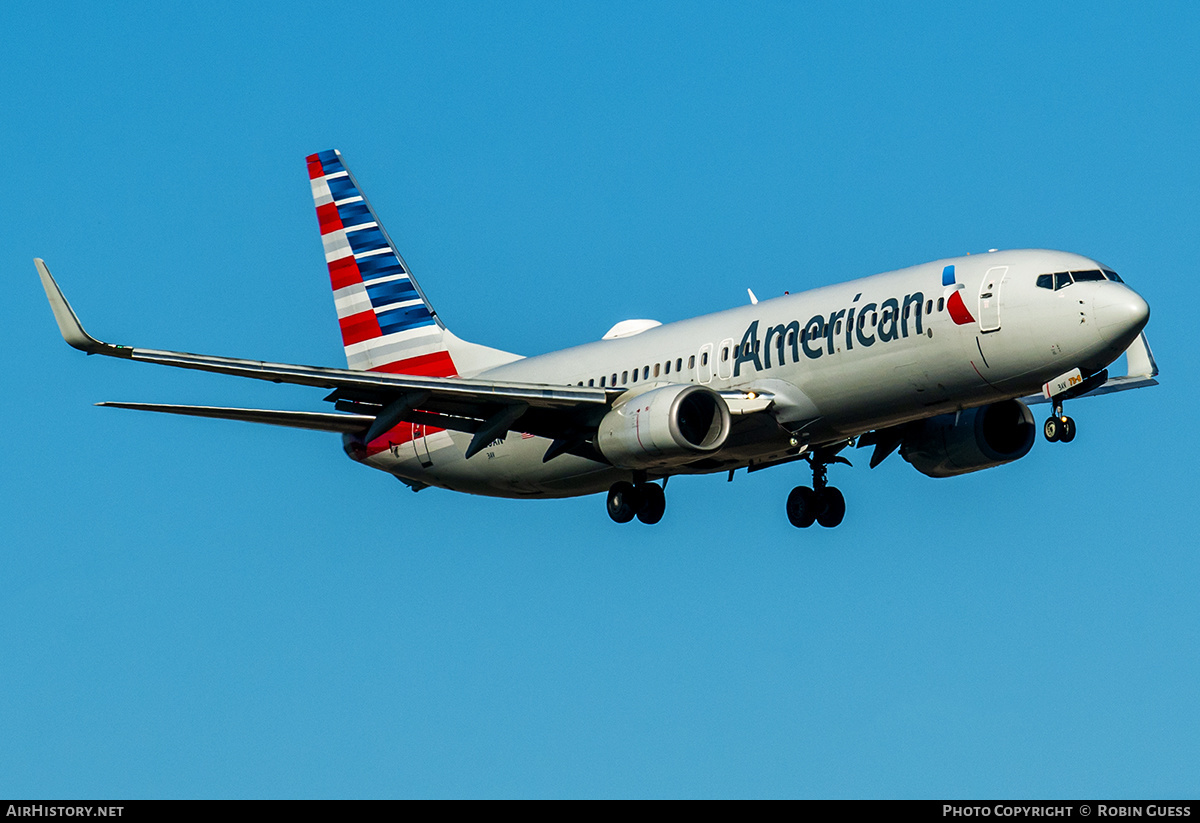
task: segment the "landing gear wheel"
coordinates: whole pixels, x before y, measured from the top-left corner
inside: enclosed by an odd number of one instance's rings
[[[797,528],[806,528],[811,526],[816,520],[818,509],[818,503],[816,493],[808,487],[798,486],[791,491],[787,500],[786,509],[789,522]]]
[[[611,519],[618,523],[628,523],[633,519],[638,509],[639,496],[634,486],[627,482],[621,481],[614,484],[610,489],[607,496],[607,510]]]
[[[1068,417],[1064,417],[1061,421],[1061,431],[1059,435],[1060,442],[1069,443],[1074,439],[1076,432],[1076,427],[1072,418]]]
[[[650,525],[658,523],[664,515],[666,503],[664,490],[661,486],[653,483],[647,483],[636,488],[641,497],[640,504],[636,516],[643,523]]]
[[[1051,416],[1044,422],[1043,432],[1047,441],[1051,442],[1055,442],[1062,439],[1063,429],[1062,423],[1059,418],[1055,416]]]
[[[849,440],[821,447],[802,456],[809,464],[813,474],[813,488],[801,486],[792,489],[787,501],[787,516],[792,525],[801,528],[806,528],[817,522],[824,527],[831,528],[840,524],[844,518],[846,506],[844,497],[838,489],[827,486],[827,465],[840,463],[850,465],[850,461],[836,453],[853,441]]]
[[[817,502],[821,512],[817,517],[817,521],[822,527],[831,528],[838,526],[845,516],[846,506],[843,494],[836,487],[826,487],[819,492]]]

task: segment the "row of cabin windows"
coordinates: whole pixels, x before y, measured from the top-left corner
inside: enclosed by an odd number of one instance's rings
[[[617,373],[607,376],[601,376],[598,381],[594,378],[587,380],[587,386],[592,387],[599,385],[600,387],[624,385],[638,382],[639,377],[643,380],[651,379],[652,374],[654,378],[669,375],[673,372],[678,373],[683,371],[683,358],[677,358],[673,361],[669,360],[664,363],[657,363],[652,366],[648,365],[628,371],[621,371],[619,383]],[[694,369],[696,364],[696,355],[688,357],[687,366],[688,370]],[[701,354],[701,365],[708,365],[708,355],[707,352]],[[579,381],[578,386],[584,386],[583,381]]]
[[[1037,287],[1053,290],[1065,288],[1074,282],[1105,281],[1124,283],[1115,271],[1104,269],[1066,272],[1038,275],[1036,282]],[[640,372],[643,380],[650,379],[651,367],[655,378],[672,372],[672,362],[667,360],[665,364],[656,364],[621,373],[619,384],[615,372],[610,377],[612,386],[623,385],[630,382],[630,374],[634,383],[638,381]],[[824,325],[814,329],[811,337],[807,327],[801,334],[801,340],[806,341],[825,336],[828,330]],[[882,313],[874,311],[870,313],[870,325],[875,326],[881,321],[888,322],[891,318],[891,312],[885,309]],[[779,345],[795,345],[795,330],[788,332],[786,341],[781,335]],[[865,329],[868,317],[862,313],[857,320],[858,329]],[[925,314],[932,314],[935,308],[934,301],[930,298],[925,305]],[[722,349],[721,356],[722,362],[728,361],[732,350],[727,346]],[[911,318],[912,303],[903,307],[903,320]],[[944,297],[936,300],[936,312],[943,312],[945,305]],[[842,319],[837,319],[834,328],[834,334],[840,334],[843,328]],[[682,357],[674,360],[674,369],[677,373],[682,371]],[[688,370],[695,369],[696,355],[688,357]],[[701,353],[701,365],[708,365],[708,353]],[[745,344],[745,354],[751,353],[751,342]],[[599,386],[606,386],[606,376],[599,379]],[[587,386],[596,386],[595,378],[588,380]],[[758,349],[759,341],[753,341],[754,350]]]
[[[672,374],[672,369],[677,373],[683,371],[683,357],[661,364],[648,365],[628,371],[600,377],[598,381],[594,378],[587,380],[587,387],[619,386],[638,382],[640,376],[642,380],[650,379],[652,371],[655,378]],[[889,309],[882,312],[870,312],[870,325],[874,326],[881,322],[888,322],[893,314]],[[801,341],[807,341],[826,336],[826,326],[814,329],[811,337],[807,328],[801,334]],[[787,333],[786,342],[780,335],[778,346],[795,345],[795,330]],[[727,346],[721,350],[721,362],[727,362],[731,356],[731,348]],[[865,329],[868,316],[862,313],[857,320],[859,330]],[[912,303],[902,309],[902,317],[906,320],[912,316]],[[935,302],[931,299],[926,301],[925,314],[934,313]],[[688,357],[687,370],[693,370],[696,365],[696,354]],[[943,312],[945,304],[944,297],[936,300],[936,312]],[[837,319],[834,328],[834,334],[840,334],[843,328],[842,319]],[[707,366],[709,358],[707,351],[700,354],[701,366]],[[750,354],[752,344],[748,340],[745,344],[745,354]],[[760,345],[757,340],[753,342],[753,350],[758,350]],[[737,353],[737,347],[733,347],[732,352]],[[583,386],[583,380],[577,384]]]
[[[1124,281],[1114,272],[1106,269],[1104,270],[1094,270],[1063,272],[1039,275],[1036,281],[1037,287],[1053,290],[1059,290],[1065,288],[1075,282],[1102,281],[1107,280],[1120,283]]]

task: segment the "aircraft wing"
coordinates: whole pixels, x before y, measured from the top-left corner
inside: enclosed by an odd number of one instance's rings
[[[1072,398],[1095,396],[1144,387],[1158,385],[1157,377],[1159,371],[1144,331],[1130,344],[1125,353],[1127,364],[1127,375],[1107,377],[1100,385],[1076,395],[1071,395]],[[1020,398],[1024,402],[1029,405],[1049,402],[1051,400],[1044,393]]]
[[[467,456],[512,429],[563,441],[558,452],[576,450],[580,431],[595,426],[622,390],[587,387],[405,375],[278,363],[115,345],[98,340],[87,333],[42,259],[34,260],[63,339],[72,347],[88,353],[176,367],[334,390],[327,399],[337,401],[339,410],[353,413],[357,420],[335,420],[340,415],[308,416],[304,413],[145,404],[105,404],[113,406],[209,417],[221,417],[335,431],[359,430],[362,417],[370,415],[366,443],[405,420],[476,434]]]

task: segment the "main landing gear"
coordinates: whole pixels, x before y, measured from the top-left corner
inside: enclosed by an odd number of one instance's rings
[[[844,517],[846,508],[843,494],[837,488],[826,485],[827,465],[833,463],[843,463],[850,466],[849,460],[830,453],[822,454],[818,452],[807,455],[813,474],[813,487],[798,486],[792,490],[788,497],[786,509],[788,518],[792,525],[798,528],[806,528],[817,522],[823,527],[832,528],[840,524]]]
[[[1063,411],[1063,402],[1055,401],[1053,414],[1044,423],[1043,432],[1047,441],[1069,443],[1074,439],[1076,432],[1076,425],[1072,418],[1065,415]]]
[[[663,486],[641,480],[635,484],[623,481],[615,483],[610,489],[607,496],[607,510],[611,519],[618,523],[629,523],[635,516],[642,522],[650,525],[660,522],[665,512],[666,500]]]

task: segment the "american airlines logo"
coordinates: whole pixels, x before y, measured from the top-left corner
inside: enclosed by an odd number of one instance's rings
[[[768,327],[761,341],[761,355],[760,359],[759,320],[754,320],[746,330],[737,349],[733,376],[738,377],[743,364],[751,365],[757,370],[772,368],[772,351],[778,357],[773,365],[784,365],[786,350],[791,349],[791,363],[798,362],[802,353],[809,360],[839,352],[839,342],[849,351],[856,345],[866,347],[924,333],[922,318],[924,311],[925,297],[922,292],[915,292],[902,298],[889,298],[879,303],[871,302],[857,305],[861,292],[850,307],[833,311],[827,316],[821,314],[815,315],[802,325],[798,320]]]
[[[787,350],[791,349],[791,363],[799,362],[802,351],[805,358],[814,359],[840,352],[839,342],[847,352],[857,346],[866,347],[923,334],[923,316],[928,310],[925,294],[918,291],[899,298],[893,296],[879,303],[871,302],[859,305],[862,294],[857,294],[850,307],[825,314],[815,315],[802,325],[798,320],[768,327],[760,343],[759,320],[753,321],[746,330],[736,350],[733,376],[738,377],[743,364],[761,370],[772,368],[772,350],[776,357],[775,365],[784,365]],[[962,325],[975,322],[964,303],[961,294],[965,286],[956,282],[954,266],[950,264],[943,269],[944,300],[947,311],[955,324]]]
[[[955,268],[953,264],[943,268],[942,282],[947,291],[946,298],[946,307],[952,319],[956,325],[963,325],[973,323],[974,319],[963,302],[962,293],[966,285],[956,282]]]

